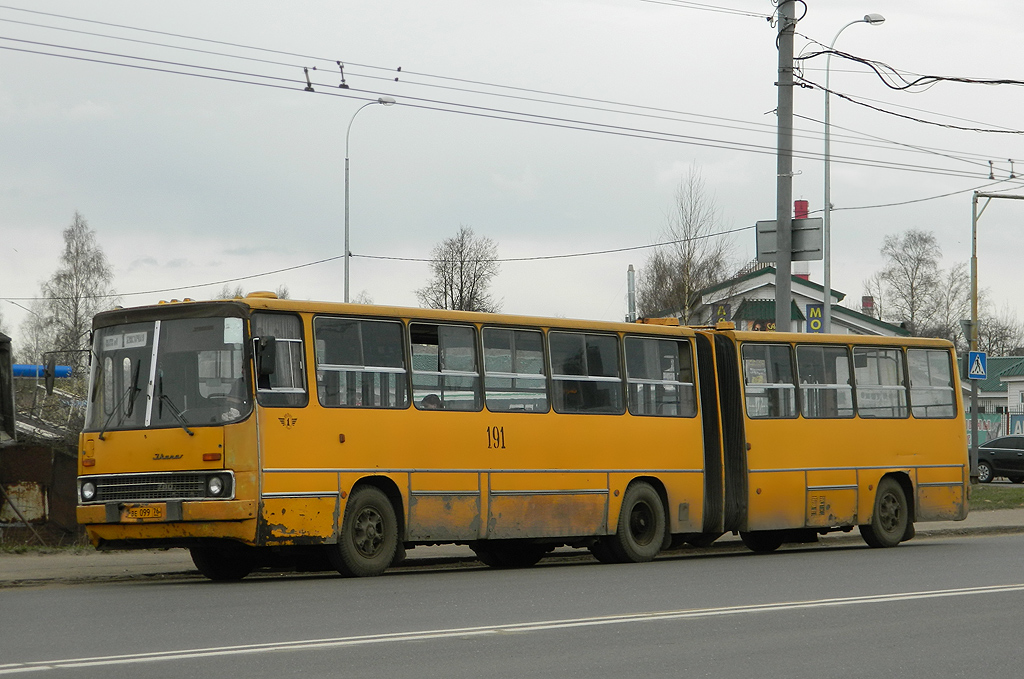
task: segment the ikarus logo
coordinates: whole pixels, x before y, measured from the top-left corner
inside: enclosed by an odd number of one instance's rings
[[[298,418],[291,416],[290,413],[286,413],[283,417],[278,418],[280,422],[286,429],[290,429],[297,424]]]

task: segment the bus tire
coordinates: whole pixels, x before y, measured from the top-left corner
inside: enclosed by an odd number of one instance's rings
[[[904,539],[909,519],[908,505],[903,488],[895,479],[886,476],[878,484],[871,523],[859,526],[862,537],[869,546],[879,548],[896,546]]]
[[[250,547],[228,541],[215,541],[197,545],[190,547],[190,554],[193,562],[199,572],[205,577],[214,581],[240,581],[254,570],[256,564],[255,555]]]
[[[660,553],[667,529],[664,507],[660,496],[654,488],[646,482],[638,481],[629,485],[626,490],[619,516],[617,530],[610,542],[611,550],[619,562],[647,562],[652,560]]]
[[[587,548],[596,560],[604,564],[609,564],[620,563],[610,543],[611,538],[606,537],[604,538],[599,538]]]
[[[398,525],[395,511],[388,497],[376,487],[365,485],[356,487],[349,497],[340,536],[336,547],[329,554],[333,566],[344,576],[366,577],[380,575],[393,563],[398,544]]]
[[[776,551],[783,543],[784,535],[782,531],[768,531],[740,531],[741,540],[746,547],[756,553],[770,553]]]
[[[978,481],[981,483],[990,483],[993,478],[993,472],[990,464],[986,461],[978,461]]]
[[[512,541],[482,541],[471,544],[471,547],[479,560],[489,567],[501,569],[526,568],[535,565],[549,550],[545,545]]]

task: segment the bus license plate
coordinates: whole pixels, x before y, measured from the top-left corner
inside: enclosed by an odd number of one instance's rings
[[[123,520],[145,521],[150,520],[161,520],[165,517],[163,505],[126,505],[123,510],[122,517]]]

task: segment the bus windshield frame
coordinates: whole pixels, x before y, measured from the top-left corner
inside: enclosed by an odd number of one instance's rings
[[[93,339],[93,362],[85,430],[99,432],[180,427],[191,433],[191,427],[217,426],[244,420],[251,414],[253,407],[252,383],[245,318],[221,314],[217,316],[145,318],[96,328]]]

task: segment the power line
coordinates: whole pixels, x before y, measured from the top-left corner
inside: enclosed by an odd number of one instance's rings
[[[775,125],[755,123],[741,120],[668,109],[645,106],[610,100],[577,96],[535,89],[514,87],[480,81],[462,79],[417,72],[349,62],[349,67],[354,65],[374,70],[383,70],[389,73],[388,77],[363,74],[358,76],[376,80],[398,80],[390,76],[395,73],[410,74],[430,78],[454,81],[486,87],[516,91],[614,106],[625,107],[635,111],[625,111],[597,106],[588,106],[510,94],[503,94],[472,89],[439,85],[435,83],[419,82],[407,79],[401,80],[405,84],[522,100],[531,102],[574,107],[605,112],[679,122],[688,122],[744,131],[762,132],[775,135]],[[300,68],[298,64],[192,48],[145,40],[139,40],[106,34],[36,23],[0,18],[1,21],[42,28],[136,43],[209,55],[220,56],[294,68]],[[203,42],[228,45],[245,49],[287,54],[324,61],[332,61],[324,57],[315,57],[290,53],[242,44],[211,40],[188,35],[158,31],[107,22],[102,22],[65,15],[15,8],[8,6],[0,7],[65,19],[163,35]],[[670,116],[645,114],[637,111],[646,111],[735,123],[737,125],[724,125],[713,122],[686,121]],[[673,4],[706,8],[725,11],[727,8],[682,0],[673,0]],[[271,76],[220,69],[211,69],[259,78],[271,78]],[[197,69],[210,69],[206,67],[159,60],[150,60]],[[107,52],[99,52],[108,55],[134,59],[144,59],[131,55],[123,55]],[[77,50],[82,49],[65,46],[57,46],[50,43],[41,43],[62,49]],[[302,82],[288,78],[279,78],[288,82]],[[806,135],[798,135],[802,138],[812,138]],[[762,16],[746,12],[750,16]],[[818,43],[812,39],[803,36],[812,42]],[[333,60],[339,64],[343,62]]]
[[[250,275],[184,286],[123,293],[84,296],[85,298],[104,299],[166,293],[237,282],[314,266],[341,259],[345,256],[339,255],[319,260]],[[646,245],[566,254],[497,259],[492,260],[500,263],[566,259],[632,251],[661,247],[726,235],[755,228],[753,225],[694,237]],[[380,260],[418,262],[432,262],[433,258],[415,258],[391,256],[367,255],[352,253],[351,257]],[[0,299],[13,303],[17,301],[34,301],[44,299],[70,299],[63,297],[0,297]]]
[[[691,9],[712,12],[734,15],[756,18],[766,20],[771,20],[770,16],[742,10],[695,2],[691,2],[687,0],[639,0],[642,2],[672,6],[680,8]]]
[[[441,78],[477,84],[482,86],[533,92],[548,96],[555,96],[561,98],[567,98],[598,103],[604,103],[614,106],[622,106],[638,110],[655,111],[685,116],[738,123],[738,125],[724,125],[712,122],[702,123],[698,121],[687,121],[668,116],[647,114],[634,111],[624,111],[596,106],[591,106],[512,95],[481,91],[406,80],[402,83],[430,87],[480,94],[486,96],[497,96],[539,103],[567,106],[618,114],[631,115],[661,120],[666,120],[676,122],[688,122],[744,131],[775,133],[775,129],[773,125],[755,123],[715,116],[708,116],[686,112],[642,106],[615,101],[573,96],[539,90],[531,90],[527,88],[516,88],[477,81],[468,81],[427,74],[421,74],[427,77]],[[27,43],[42,45],[59,49],[65,49],[121,58],[140,60],[200,70],[207,70],[220,73],[275,80],[292,83],[301,84],[302,80],[261,75],[263,74],[229,70],[171,61],[151,59],[129,55],[57,45],[50,43],[39,43],[31,41],[18,41]],[[51,28],[55,30],[61,30],[108,38],[125,40],[174,49],[179,49],[206,54],[236,58],[296,68],[296,64],[290,64],[229,54],[221,52],[214,52],[206,50],[200,50],[150,41],[137,41],[130,39],[84,31],[79,31],[40,24],[29,24],[29,22],[12,22],[21,23],[44,28]],[[107,22],[95,22],[90,20],[49,13],[32,12],[39,14],[43,14],[47,16],[57,16],[72,20],[114,26],[131,30],[136,30],[202,41],[208,41],[207,39],[158,31],[153,31],[117,24],[111,24]],[[224,41],[209,41],[215,43],[241,47],[247,49],[268,51],[266,49],[235,43],[224,43]],[[725,141],[726,146],[718,146],[718,148],[736,148],[742,151],[744,146],[752,146],[743,144],[736,146],[737,142],[731,142]],[[859,162],[874,162],[880,167],[893,166],[888,161],[870,161],[870,159],[855,159]],[[441,102],[429,99],[420,99],[428,102],[454,106],[466,106],[457,102]],[[589,126],[603,126],[603,124],[586,121],[574,120],[577,124]],[[518,111],[503,111],[511,115],[530,116],[535,114]],[[363,75],[363,77],[379,80],[393,80],[389,78],[384,78],[379,76]],[[671,134],[658,131],[646,130],[650,134],[665,136]],[[392,70],[381,67],[361,65],[365,67],[380,70]],[[165,72],[178,73],[184,75],[191,75],[187,73],[181,73],[165,69],[156,69]],[[917,166],[909,166],[918,169],[923,169],[927,171],[935,168],[921,168]],[[52,56],[68,56],[49,53],[42,53]],[[836,162],[843,162],[844,158],[836,157]],[[765,149],[770,147],[754,145],[756,148]],[[238,82],[244,82],[232,77],[231,81]],[[900,147],[893,141],[882,140]],[[803,138],[812,138],[806,135],[799,135]],[[484,110],[495,111],[485,106]],[[412,71],[405,71],[410,74],[417,73]],[[318,83],[319,88],[326,86]],[[114,65],[126,65],[122,64],[114,62]],[[876,148],[886,148],[883,146],[876,146]],[[268,50],[274,52],[281,52],[277,50]],[[962,159],[950,158],[956,160],[964,160]]]
[[[756,228],[752,225],[715,233],[645,245],[575,253],[555,255],[549,255],[509,258],[497,258],[493,260],[487,260],[501,263],[552,260],[592,256],[641,250],[679,244],[689,242],[726,235]],[[415,262],[432,262],[434,258],[421,258],[369,255],[352,253],[350,257],[358,257],[366,259]]]

